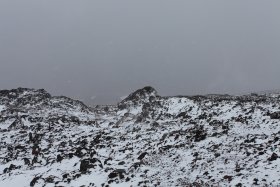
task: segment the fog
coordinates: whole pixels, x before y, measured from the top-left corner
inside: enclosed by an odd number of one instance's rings
[[[43,88],[54,95],[65,95],[92,104],[104,104],[115,103],[122,97],[141,87],[148,85],[155,87],[161,95],[186,95],[216,93],[224,93],[235,94],[267,90],[279,89],[280,67],[280,1],[276,0],[267,1],[259,0],[236,0],[232,1],[218,0],[209,1],[193,0],[143,0],[139,1],[123,0],[58,0],[0,0],[0,89],[8,89],[20,87],[37,88]]]

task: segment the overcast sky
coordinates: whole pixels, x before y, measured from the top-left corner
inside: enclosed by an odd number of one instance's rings
[[[150,85],[156,88],[161,95],[186,95],[216,93],[239,93],[275,89],[280,89],[280,0],[274,0],[267,1],[261,0],[204,0],[89,0],[0,0],[0,89],[7,89],[21,87],[44,88],[54,95],[64,95],[90,102],[90,98],[95,98],[94,104],[105,104],[117,102],[118,98],[146,85]]]

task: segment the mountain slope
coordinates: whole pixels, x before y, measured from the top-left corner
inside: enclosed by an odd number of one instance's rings
[[[146,87],[131,94],[116,106],[99,106],[91,108],[78,101],[65,97],[53,97],[44,90],[25,89],[21,88],[17,89],[0,91],[0,186],[229,186],[276,185],[280,183],[279,167],[280,161],[278,157],[280,145],[280,96],[276,94],[235,96],[221,95],[162,97],[151,87]]]

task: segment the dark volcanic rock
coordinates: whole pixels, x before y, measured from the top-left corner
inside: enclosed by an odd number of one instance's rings
[[[141,154],[140,154],[138,158],[140,160],[141,160],[149,153],[145,152]]]
[[[270,114],[269,115],[271,119],[280,119],[280,111],[276,112],[274,112]]]
[[[275,153],[273,153],[270,158],[268,158],[269,161],[273,161],[278,159],[278,155]]]
[[[126,173],[127,172],[123,169],[117,169],[115,170],[108,175],[109,178],[113,178],[120,177],[118,178],[123,179]]]
[[[94,168],[97,166],[98,166],[102,168],[103,168],[101,161],[95,158],[90,158],[92,159],[87,159],[81,160],[80,166],[80,170],[81,172],[85,172],[89,170],[87,169]]]

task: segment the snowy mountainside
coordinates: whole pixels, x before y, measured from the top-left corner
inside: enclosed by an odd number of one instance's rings
[[[65,97],[53,97],[44,90],[38,90],[22,88],[0,91],[0,186],[101,186],[105,187],[126,186],[271,186],[280,184],[280,94],[259,95],[255,94],[240,96],[218,95],[194,96],[160,97],[153,87],[146,87],[131,94],[117,105],[88,107],[81,102]]]

